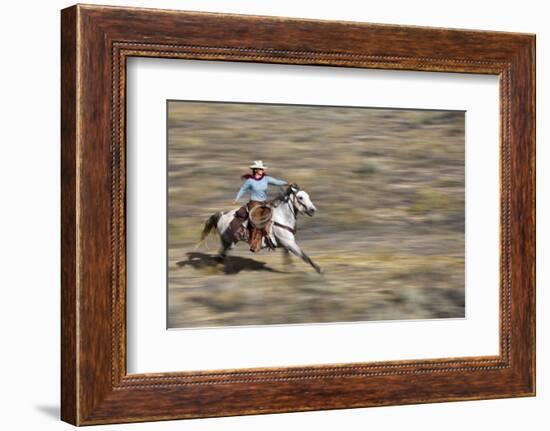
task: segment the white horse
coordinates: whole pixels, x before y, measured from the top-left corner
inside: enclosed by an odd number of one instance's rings
[[[278,248],[283,248],[287,260],[289,257],[289,252],[299,257],[312,266],[319,273],[323,272],[321,268],[308,257],[301,248],[297,243],[295,238],[297,218],[299,214],[306,214],[310,217],[314,215],[316,208],[312,202],[307,192],[300,190],[297,185],[292,185],[287,187],[284,193],[280,196],[273,200],[270,238],[273,244]],[[201,237],[202,242],[210,234],[215,227],[220,238],[222,247],[219,254],[221,258],[225,258],[227,253],[238,241],[233,236],[229,228],[231,222],[238,208],[226,212],[220,211],[212,215],[206,220]],[[267,247],[265,238],[262,238],[262,249]],[[249,223],[247,219],[244,223]]]

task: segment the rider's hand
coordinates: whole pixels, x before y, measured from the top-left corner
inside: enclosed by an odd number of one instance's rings
[[[237,205],[237,200],[233,200],[232,203],[232,205]]]

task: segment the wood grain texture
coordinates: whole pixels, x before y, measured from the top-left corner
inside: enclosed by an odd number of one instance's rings
[[[76,8],[68,9],[62,16],[61,27],[61,182],[61,253],[62,257],[61,276],[61,316],[61,417],[71,423],[76,423],[78,419],[77,408],[78,404],[77,385],[78,364],[77,359],[77,334],[76,257],[77,253],[76,248],[76,128],[76,64],[77,60],[76,43]]]
[[[62,11],[62,408],[62,419],[76,425],[313,410],[535,395],[535,199],[534,86],[535,40],[534,35],[307,20],[79,5]],[[126,59],[130,56],[273,63],[494,74],[500,76],[501,132],[501,214],[500,351],[499,356],[266,368],[192,372],[126,374],[126,272],[125,249]]]

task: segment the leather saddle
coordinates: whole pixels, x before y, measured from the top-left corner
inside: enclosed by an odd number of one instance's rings
[[[272,217],[273,210],[269,203],[255,203],[245,205],[238,210],[232,224],[232,229],[236,239],[248,242],[250,246],[250,250],[254,252],[260,251],[263,243],[263,239],[265,239],[265,245],[272,249],[276,248],[270,237]]]
[[[257,205],[248,210],[248,219],[251,227],[258,229],[264,229],[270,224],[272,217],[272,209],[270,205],[266,204],[260,204],[262,205]]]

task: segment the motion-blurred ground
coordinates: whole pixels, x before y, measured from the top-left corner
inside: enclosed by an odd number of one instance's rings
[[[185,102],[170,101],[168,111],[168,325],[170,328],[464,317],[464,112]],[[208,247],[194,248],[205,220],[213,212],[232,208],[231,202],[241,184],[240,175],[248,172],[247,166],[255,159],[262,159],[267,166],[269,175],[297,183],[309,193],[319,212],[312,218],[304,216],[298,220],[298,243],[326,272],[321,276],[299,259],[293,258],[293,265],[285,265],[281,251],[250,253],[246,244],[240,242],[225,265],[214,258],[219,246],[217,236],[209,237]],[[279,191],[273,187],[272,196]]]

